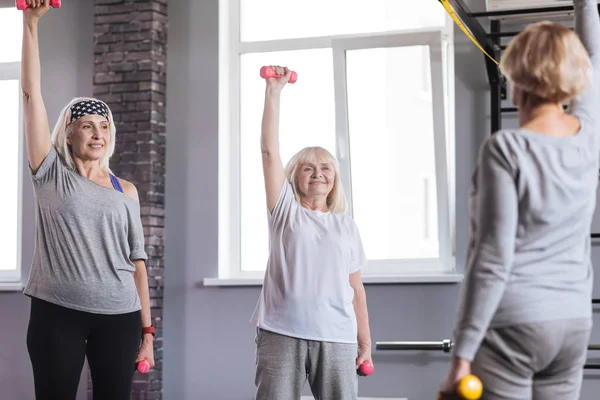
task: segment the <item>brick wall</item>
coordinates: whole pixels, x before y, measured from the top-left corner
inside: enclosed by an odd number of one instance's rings
[[[95,0],[94,33],[94,96],[105,101],[111,107],[117,128],[116,147],[110,165],[115,174],[135,184],[139,193],[146,243],[146,249],[149,256],[147,267],[149,278],[153,322],[157,330],[155,341],[155,352],[156,368],[145,375],[136,372],[132,399],[162,399],[162,316],[164,256],[165,130],[166,113],[165,104],[167,21],[167,0]],[[91,389],[91,380],[88,379],[88,398],[92,400]]]

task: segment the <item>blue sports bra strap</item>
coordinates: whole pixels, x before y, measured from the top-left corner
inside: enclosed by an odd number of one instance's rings
[[[110,178],[114,189],[119,191],[123,193],[123,190],[119,181],[117,177],[112,174],[109,173]]]

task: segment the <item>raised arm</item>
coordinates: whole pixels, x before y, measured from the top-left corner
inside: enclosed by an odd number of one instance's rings
[[[575,30],[590,55],[595,69],[600,68],[600,18],[598,10],[598,4],[596,0],[574,0],[575,16]]]
[[[261,147],[263,168],[267,205],[269,212],[272,212],[276,204],[282,189],[284,183],[285,177],[284,169],[280,155],[279,136],[279,123],[281,91],[291,76],[291,71],[286,68],[271,66],[279,75],[283,75],[279,78],[268,78],[266,88],[264,109],[262,122],[261,141]]]
[[[40,4],[40,0],[31,0],[34,7],[23,10],[23,37],[22,44],[21,81],[23,96],[23,108],[27,150],[30,168],[35,173],[49,152],[51,145],[50,132],[46,109],[41,95],[41,73],[38,40],[38,19],[49,9],[49,1],[45,0],[45,4]]]
[[[593,77],[591,85],[579,98],[573,101],[571,106],[574,112],[580,111],[592,118],[599,119],[595,116],[600,113],[598,106],[600,103],[599,94],[600,96],[600,17],[598,11],[598,4],[596,0],[574,0],[575,18],[575,30],[590,56],[593,70]]]

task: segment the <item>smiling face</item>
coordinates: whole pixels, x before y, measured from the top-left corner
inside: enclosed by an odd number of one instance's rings
[[[336,213],[346,213],[348,204],[344,192],[338,162],[331,152],[320,146],[306,147],[299,151],[290,159],[285,168],[285,175],[288,181],[292,184],[295,198],[302,206],[316,210],[329,211]]]
[[[312,203],[326,202],[336,185],[337,178],[337,168],[336,161],[332,154],[325,149],[320,147],[307,147],[296,154],[292,159],[288,165],[288,171],[293,177],[295,184],[297,194],[300,200]]]
[[[335,170],[333,165],[329,162],[322,160],[316,160],[318,161],[304,163],[299,166],[297,174],[297,184],[302,196],[307,197],[323,196],[327,197],[333,188],[335,180]]]
[[[71,132],[67,137],[67,143],[71,149],[73,157],[86,161],[100,161],[107,151],[110,144],[110,138],[111,138],[109,121],[103,116],[94,114],[95,115],[86,115],[73,122]]]

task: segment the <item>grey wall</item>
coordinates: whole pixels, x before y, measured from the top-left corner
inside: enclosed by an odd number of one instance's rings
[[[93,36],[93,0],[71,1],[59,10],[50,10],[40,21],[40,54],[42,62],[42,88],[51,128],[52,129],[62,107],[74,96],[92,94]],[[29,400],[34,398],[33,379],[26,347],[26,335],[29,311],[29,299],[19,292],[0,292],[0,381],[1,399],[6,400]],[[23,146],[23,203],[22,252],[23,278],[26,283],[33,252],[34,230],[34,199],[28,173],[25,151]],[[78,399],[85,399],[85,395],[87,380],[82,378]],[[0,6],[14,7],[14,1],[0,0]]]

